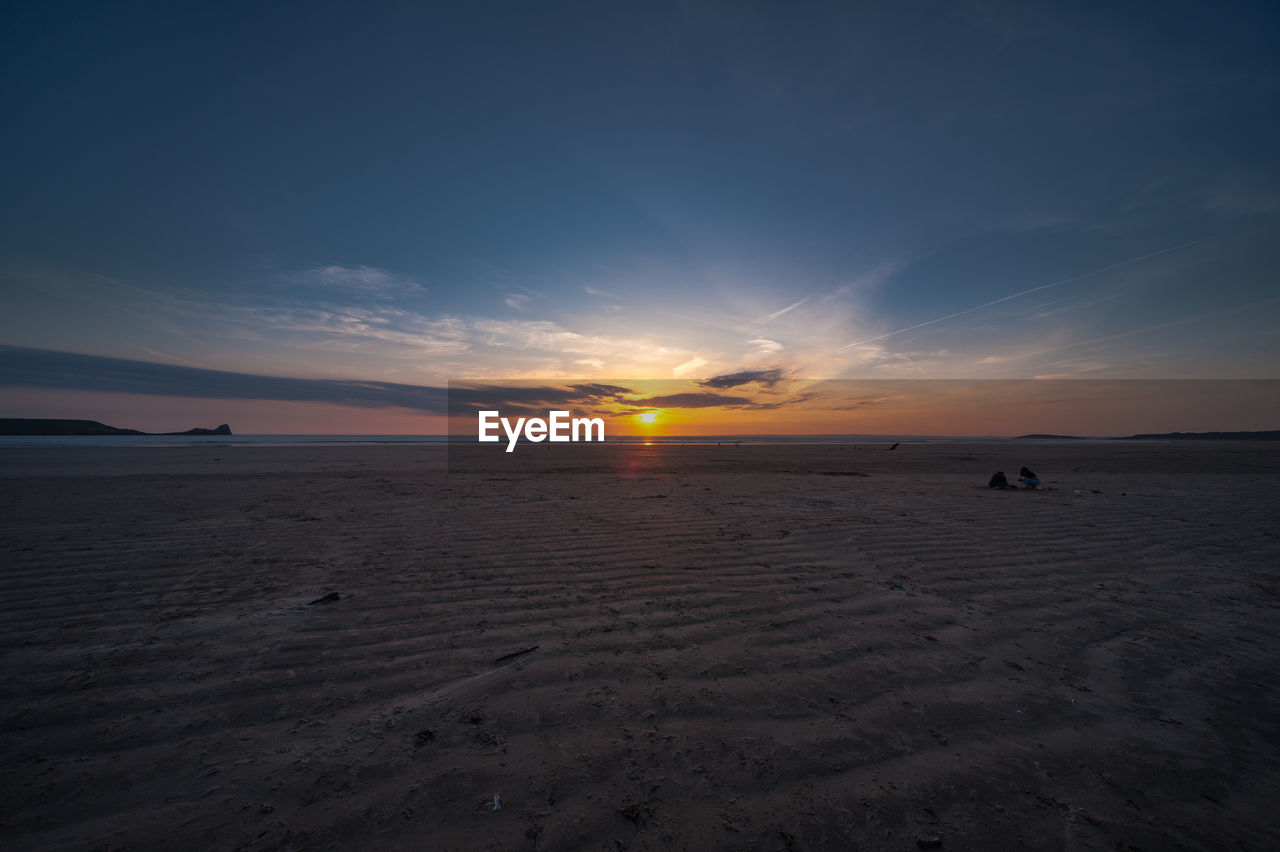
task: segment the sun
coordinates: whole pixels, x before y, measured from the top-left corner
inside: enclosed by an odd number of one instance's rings
[[[650,411],[636,415],[640,421],[646,424],[651,424],[655,423],[658,417],[658,412],[654,411]]]

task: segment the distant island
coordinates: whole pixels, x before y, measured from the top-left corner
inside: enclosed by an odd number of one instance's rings
[[[194,428],[183,432],[163,433],[149,433],[136,430],[116,428],[93,420],[0,418],[0,435],[7,436],[125,436],[164,435],[193,436],[231,436],[232,432],[228,424],[223,424],[214,429]]]
[[[1263,431],[1219,432],[1179,432],[1152,434],[1139,434],[1113,439],[1116,440],[1234,440],[1267,441],[1280,440],[1280,430]]]

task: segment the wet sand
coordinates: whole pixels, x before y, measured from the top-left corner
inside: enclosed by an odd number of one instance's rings
[[[570,447],[448,466],[441,447],[252,447],[0,449],[0,672],[0,845],[7,849],[912,849],[938,842],[943,849],[1270,848],[1278,842],[1280,788],[1280,447],[1242,443],[1016,443],[885,447]],[[1044,492],[988,491],[987,477],[1028,464],[1044,479]]]

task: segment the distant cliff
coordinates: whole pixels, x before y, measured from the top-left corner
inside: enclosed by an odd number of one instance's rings
[[[214,429],[194,428],[184,432],[168,433],[148,433],[130,429],[121,429],[90,420],[0,418],[0,435],[9,436],[95,436],[184,435],[196,436],[203,435],[233,435],[229,425],[223,424]]]
[[[231,436],[232,432],[228,424],[222,424],[213,429],[195,428],[182,432],[170,433],[156,433],[154,434],[173,435],[212,435]]]

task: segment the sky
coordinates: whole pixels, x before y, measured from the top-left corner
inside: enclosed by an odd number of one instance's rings
[[[1280,7],[1274,3],[762,2],[631,3],[8,3],[0,28],[0,297],[0,417],[81,417],[154,432],[229,422],[238,433],[428,433],[442,431],[440,401],[449,381],[705,381],[754,370],[794,379],[1252,379],[1280,377]],[[1256,412],[1205,428],[1280,428]]]

